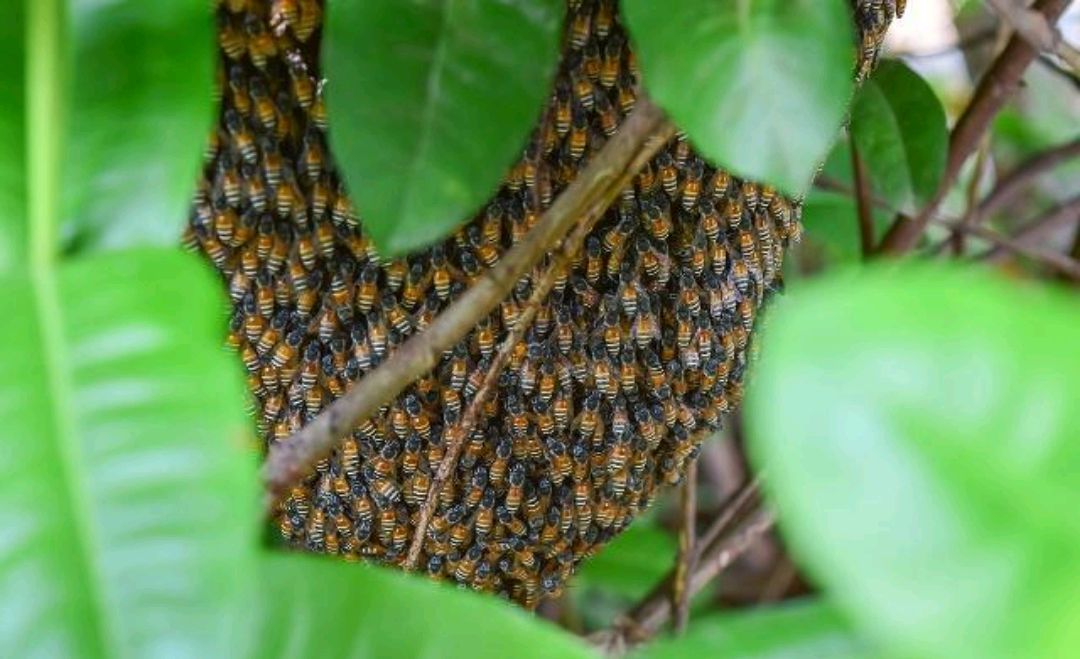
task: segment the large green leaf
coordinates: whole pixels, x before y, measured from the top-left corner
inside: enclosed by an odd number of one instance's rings
[[[801,601],[760,610],[733,614],[719,614],[693,619],[685,636],[661,639],[632,656],[636,659],[680,659],[688,657],[722,657],[726,659],[816,659],[826,657],[830,659],[867,659],[875,654],[835,609],[820,601]]]
[[[97,256],[60,266],[54,272],[4,277],[6,312],[0,323],[0,504],[0,592],[7,604],[0,628],[0,645],[7,656],[224,656],[234,601],[247,583],[254,546],[255,492],[251,455],[246,452],[242,381],[232,359],[218,347],[223,326],[219,285],[194,257],[174,250],[150,249]]]
[[[470,0],[339,0],[328,11],[325,59],[329,110],[334,124],[330,137],[365,224],[383,253],[402,253],[435,241],[463,222],[490,196],[511,162],[522,153],[531,125],[537,120],[556,64],[559,20],[565,8],[560,0],[503,0],[495,3]]]
[[[765,0],[730,2],[711,0],[624,0],[623,11],[642,63],[644,84],[651,95],[689,135],[697,148],[712,160],[744,177],[768,182],[793,195],[803,192],[838,132],[852,88],[853,44],[850,9],[845,0]]]
[[[884,61],[861,88],[852,106],[849,130],[870,175],[872,189],[895,208],[912,214],[933,196],[944,171],[948,145],[948,133],[944,109],[931,87],[917,74],[900,61]]]
[[[472,659],[516,657],[567,659],[594,657],[581,641],[536,618],[494,598],[372,566],[343,564],[330,559],[307,556],[267,555],[262,562],[264,588],[250,611],[253,623],[246,644],[236,655],[249,657],[332,658],[372,659],[464,657]]]
[[[781,514],[781,526],[798,556],[858,625],[901,653],[941,657],[1066,656],[1080,646],[1080,525],[1075,514],[1080,502],[1080,408],[1075,404],[1080,385],[1080,312],[1075,299],[1061,299],[1037,288],[1007,285],[983,275],[946,270],[891,267],[826,280],[777,306],[765,331],[763,357],[747,399],[749,443],[757,465],[769,469],[768,485]]]
[[[65,203],[60,233],[68,250],[114,248],[138,244],[173,245],[178,241],[203,149],[212,126],[213,104],[211,100],[214,50],[212,11],[207,0],[125,0],[110,2],[70,0],[65,44],[72,73],[66,91],[71,109],[69,141],[64,144],[63,194]]]
[[[586,561],[571,583],[571,587],[594,587],[620,595],[629,599],[637,599],[644,596],[674,565],[677,554],[677,543],[674,537],[648,520],[640,520],[621,533],[595,556]]]
[[[26,64],[24,51],[25,41],[25,18],[22,2],[14,2],[12,7],[5,7],[5,17],[0,22],[0,98],[4,99],[0,106],[0,227],[5,228],[0,233],[0,275],[9,273],[21,265],[25,257],[22,248],[26,240],[24,218],[26,210],[25,205],[26,182],[25,171],[25,105],[24,82]]]

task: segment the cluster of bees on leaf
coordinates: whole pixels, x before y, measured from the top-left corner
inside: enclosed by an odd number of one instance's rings
[[[757,313],[780,286],[784,248],[800,236],[800,206],[766,186],[738,179],[704,161],[680,132],[641,172],[592,231],[569,269],[562,273],[499,377],[496,393],[486,404],[438,501],[422,546],[421,565],[431,576],[509,597],[528,608],[559,592],[581,560],[594,553],[650,505],[662,485],[677,483],[706,437],[740,399]],[[534,225],[558,194],[613,134],[634,105],[639,72],[614,0],[569,0],[560,65],[542,122],[488,205],[443,243],[402,258],[382,259],[366,233],[328,151],[325,88],[317,59],[324,8],[318,0],[217,0],[220,112],[193,204],[184,243],[205,255],[223,276],[233,306],[227,341],[243,360],[259,429],[267,445],[284,441],[410,337],[424,328]],[[544,265],[517,282],[510,297],[424,376],[372,418],[363,422],[285,498],[275,520],[286,543],[295,548],[400,565],[405,559],[422,502],[501,341],[529,298]],[[868,70],[896,5],[876,0],[856,2],[855,15],[864,43],[858,71]]]

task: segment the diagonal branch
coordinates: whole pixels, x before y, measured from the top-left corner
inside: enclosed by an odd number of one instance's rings
[[[915,218],[901,216],[893,224],[882,241],[879,253],[895,256],[903,255],[915,248],[929,223],[957,178],[964,163],[976,148],[995,117],[1019,87],[1023,74],[1039,54],[1021,35],[1014,35],[978,85],[970,102],[951,133],[947,165],[935,195]],[[1055,24],[1068,4],[1068,0],[1037,0],[1032,8],[1049,24]]]
[[[352,385],[348,391],[311,421],[284,441],[271,446],[261,475],[266,492],[264,507],[268,514],[293,484],[300,480],[350,432],[359,421],[369,418],[416,379],[435,367],[444,351],[451,348],[474,328],[478,321],[493,310],[510,292],[520,277],[533,268],[584,214],[598,204],[609,205],[621,188],[621,182],[632,176],[626,170],[640,155],[646,144],[664,123],[663,111],[642,95],[618,132],[556,200],[532,230],[492,268],[488,270],[453,304],[440,314],[426,331],[414,335],[380,366]]]
[[[1080,51],[1064,41],[1061,34],[1045,16],[1036,11],[1029,9],[1016,0],[988,0],[988,2],[1014,30],[1032,46],[1040,51],[1055,54],[1076,73],[1080,73]]]
[[[516,345],[522,340],[543,302],[553,288],[560,272],[568,268],[571,261],[579,252],[588,234],[604,214],[614,197],[668,140],[675,130],[666,122],[640,146],[640,150],[618,178],[596,200],[592,207],[586,209],[577,225],[558,250],[553,253],[543,277],[536,283],[525,307],[500,345],[477,392],[448,443],[445,454],[434,477],[426,499],[420,510],[418,520],[405,563],[406,570],[415,568],[428,526],[435,509],[439,494],[455,468],[462,448],[471,435],[481,410],[489,399],[500,376]]]

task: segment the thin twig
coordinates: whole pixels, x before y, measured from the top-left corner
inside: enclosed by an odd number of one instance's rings
[[[493,267],[482,274],[457,301],[436,317],[428,329],[413,336],[376,369],[351,386],[347,392],[312,420],[284,441],[271,445],[262,474],[265,495],[264,508],[269,515],[288,489],[307,474],[319,460],[325,457],[359,421],[369,418],[416,379],[436,366],[443,352],[451,348],[474,328],[477,322],[491,311],[509,294],[516,282],[562,239],[570,228],[591,208],[605,198],[608,204],[619,192],[618,183],[627,178],[627,167],[640,155],[642,148],[664,123],[663,112],[643,94],[618,132],[556,200],[527,235]]]
[[[775,514],[756,500],[753,508],[743,516],[742,521],[723,532],[718,532],[715,539],[708,544],[699,543],[700,548],[695,557],[695,566],[689,581],[689,593],[691,597],[702,590],[723,571],[755,545],[775,524]],[[618,620],[612,629],[602,631],[592,636],[594,643],[602,644],[610,652],[620,652],[630,645],[640,644],[655,635],[672,615],[672,606],[669,594],[670,583],[674,575],[669,573],[668,577],[651,592],[629,615]]]
[[[874,249],[875,239],[870,183],[866,166],[860,155],[854,139],[850,139],[850,149],[855,189],[855,195],[861,250],[864,259],[869,258]]]
[[[1073,223],[1080,223],[1080,195],[1047,211],[1019,228],[1009,239],[1016,248],[1036,248],[1039,241],[1049,233]],[[980,257],[981,260],[992,263],[1001,263],[1010,251],[1018,251],[1000,242],[1001,235],[998,240],[990,239],[999,244]]]
[[[961,226],[967,226],[976,222],[979,189],[981,185],[985,171],[986,158],[989,157],[990,147],[990,141],[987,135],[984,135],[976,154],[975,166],[966,191],[966,202],[964,214],[960,221]],[[965,250],[965,232],[957,231],[952,233],[949,239],[952,245],[954,256],[959,257],[963,255]]]
[[[675,612],[675,629],[678,634],[684,633],[688,622],[690,597],[689,586],[690,576],[695,568],[696,538],[696,524],[697,462],[695,458],[689,465],[681,487],[680,506],[681,517],[679,531],[678,555],[675,570],[672,592],[672,599]]]
[[[1053,23],[1040,13],[1029,9],[1015,0],[987,0],[993,6],[1004,20],[1023,38],[1033,47],[1043,52],[1055,54],[1075,72],[1080,74],[1080,51],[1065,42]]]
[[[1033,181],[1042,174],[1080,155],[1080,138],[1073,140],[1038,153],[1021,163],[998,181],[993,191],[985,197],[978,207],[973,222],[977,224],[997,211],[1010,205],[1025,191],[1030,188]]]
[[[1014,35],[978,85],[970,102],[951,133],[947,164],[935,195],[915,218],[899,216],[884,237],[878,252],[894,256],[902,255],[913,250],[958,176],[964,163],[974,150],[998,113],[1018,88],[1024,72],[1037,57],[1038,51],[1019,35]],[[1033,7],[1049,24],[1055,24],[1069,2],[1066,0],[1037,0]]]
[[[760,480],[756,479],[741,488],[723,507],[704,533],[697,539],[694,562],[695,566],[690,575],[688,593],[691,597],[702,589],[705,583],[697,579],[697,574],[706,560],[731,536],[738,520],[761,505],[760,495]],[[673,610],[670,594],[676,576],[673,568],[655,585],[641,602],[635,606],[619,625],[625,636],[632,636],[634,641],[644,640],[658,632],[672,614]]]
[[[462,448],[472,433],[481,411],[492,395],[499,378],[515,347],[523,338],[543,303],[559,278],[560,272],[568,268],[571,261],[580,250],[588,234],[604,214],[614,196],[605,192],[590,208],[586,209],[581,219],[561,247],[553,253],[543,276],[535,285],[528,301],[499,347],[474,398],[467,408],[455,432],[451,433],[445,451],[421,509],[405,563],[405,570],[414,569],[422,548],[426,531],[436,507],[438,496],[456,466]],[[616,195],[669,138],[675,129],[669,124],[665,124],[648,139],[620,177],[611,186]]]

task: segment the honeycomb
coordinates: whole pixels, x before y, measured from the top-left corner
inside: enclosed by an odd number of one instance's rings
[[[483,407],[423,539],[420,566],[433,577],[500,594],[530,608],[560,591],[577,565],[623,529],[652,502],[660,487],[678,482],[703,439],[740,400],[755,322],[762,306],[780,289],[784,248],[800,236],[800,206],[770,188],[711,167],[680,133],[649,163],[590,233],[570,270],[560,277],[498,379],[497,393]],[[545,112],[522,155],[487,206],[445,242],[400,259],[380,259],[344,187],[326,142],[327,116],[318,58],[323,6],[315,0],[218,0],[220,116],[211,136],[184,241],[209,259],[223,277],[233,306],[227,342],[243,359],[261,436],[268,445],[283,441],[434,318],[530,229],[556,196],[615,132],[634,105],[638,69],[614,0],[569,0],[561,62]],[[353,433],[283,500],[275,522],[286,545],[305,550],[401,565],[437,468],[501,341],[527,301],[541,268],[517,282],[512,294],[426,375]],[[886,26],[899,8],[891,2],[859,0],[853,7],[862,45],[856,78],[871,70]]]

